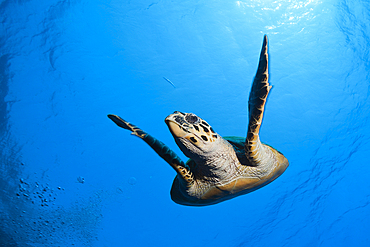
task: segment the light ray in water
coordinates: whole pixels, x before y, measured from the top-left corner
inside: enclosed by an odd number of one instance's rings
[[[175,88],[177,87],[170,81],[170,80],[165,77],[162,78],[164,79],[168,82]]]

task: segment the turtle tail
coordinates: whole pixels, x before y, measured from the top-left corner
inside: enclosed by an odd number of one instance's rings
[[[194,182],[194,177],[191,171],[189,166],[184,163],[176,154],[174,151],[173,151],[166,145],[162,142],[158,140],[154,137],[142,130],[136,126],[124,120],[120,117],[116,115],[109,114],[108,117],[115,123],[120,127],[128,130],[132,131],[132,134],[137,136],[143,140],[163,159],[176,171],[180,178],[182,178],[189,188]]]

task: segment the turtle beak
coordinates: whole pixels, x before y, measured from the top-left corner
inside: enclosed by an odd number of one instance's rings
[[[184,136],[189,133],[185,131],[184,130],[181,126],[180,128],[180,123],[177,122],[182,119],[183,119],[183,115],[182,114],[178,112],[175,112],[166,117],[165,122],[167,125],[172,135],[179,138],[184,137]]]

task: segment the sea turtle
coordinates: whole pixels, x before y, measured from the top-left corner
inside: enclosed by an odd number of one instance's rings
[[[142,139],[177,172],[171,191],[171,197],[174,202],[184,205],[199,206],[211,205],[251,192],[264,186],[276,179],[285,171],[289,164],[284,155],[270,146],[259,142],[259,132],[262,121],[266,100],[271,87],[268,81],[268,44],[267,37],[265,34],[257,72],[253,82],[249,98],[249,122],[246,138],[234,137],[222,137],[214,131],[210,125],[204,120],[192,113],[175,112],[166,117],[165,122],[182,152],[190,159],[185,163],[166,145],[144,131],[132,124],[115,115],[108,115],[118,126],[131,131],[135,135]]]

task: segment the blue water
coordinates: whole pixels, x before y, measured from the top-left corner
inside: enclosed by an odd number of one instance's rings
[[[0,2],[0,134],[1,138],[0,175],[0,246],[197,246],[370,246],[370,168],[369,164],[370,140],[370,5],[367,0],[245,1],[160,1],[4,0]],[[171,201],[169,192],[175,172],[142,141],[119,128],[105,116],[110,113],[117,114],[139,126],[171,147],[182,159],[187,160],[176,145],[164,122],[166,116],[176,110],[194,113],[208,121],[221,136],[245,136],[248,116],[247,102],[264,34],[269,36],[270,82],[273,86],[268,100],[260,139],[279,150],[289,159],[290,165],[284,174],[271,184],[252,193],[215,205],[201,208],[181,206]]]

